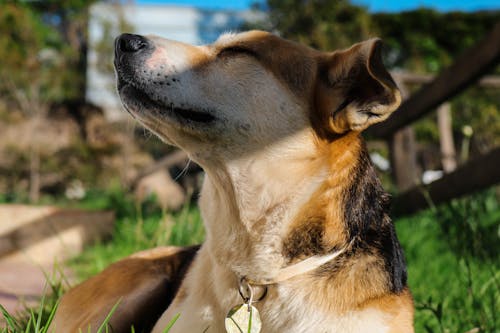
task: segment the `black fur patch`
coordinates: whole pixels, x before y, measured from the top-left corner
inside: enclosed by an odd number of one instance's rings
[[[285,240],[283,246],[283,252],[285,257],[291,260],[295,259],[299,259],[317,254],[326,253],[323,243],[324,227],[324,219],[313,218],[304,223],[299,227],[294,229]]]
[[[363,147],[360,154],[356,171],[350,185],[344,195],[344,219],[350,240],[355,239],[353,251],[368,251],[383,257],[391,285],[391,291],[398,293],[406,286],[407,278],[406,266],[402,249],[396,236],[395,228],[388,215],[389,205],[389,197],[382,187],[369,158],[367,150]]]

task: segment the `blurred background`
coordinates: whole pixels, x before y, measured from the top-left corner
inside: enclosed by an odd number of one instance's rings
[[[500,2],[491,0],[465,1],[319,0],[217,1],[89,1],[83,0],[31,1],[0,1],[0,303],[6,306],[20,329],[31,314],[23,309],[38,302],[46,276],[28,273],[33,269],[53,270],[54,260],[61,263],[57,278],[50,280],[54,301],[66,287],[103,269],[107,264],[138,250],[164,244],[184,245],[203,241],[203,229],[195,203],[203,174],[184,154],[166,145],[131,119],[121,107],[115,89],[113,66],[113,40],[120,32],[155,34],[193,44],[211,43],[223,32],[261,28],[322,50],[343,49],[359,41],[377,36],[385,41],[384,60],[403,93],[406,102],[388,121],[364,133],[372,159],[387,190],[392,194],[394,218],[409,264],[410,284],[415,296],[417,332],[500,332],[500,186]],[[35,314],[45,316],[52,308],[49,301],[48,308]],[[32,276],[35,281],[22,282],[22,276]]]

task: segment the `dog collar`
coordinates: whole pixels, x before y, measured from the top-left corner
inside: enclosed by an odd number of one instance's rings
[[[246,278],[249,284],[254,285],[267,285],[276,284],[290,279],[296,276],[304,274],[314,270],[336,258],[342,254],[347,250],[350,244],[335,252],[324,255],[318,256],[318,255],[310,257],[292,265],[286,267],[279,270],[278,274],[273,278],[257,280]]]
[[[323,255],[317,255],[309,257],[299,262],[283,268],[279,270],[277,275],[273,278],[253,279],[246,276],[241,277],[239,282],[240,286],[243,284],[248,284],[254,286],[265,286],[279,283],[290,279],[296,276],[304,274],[314,270],[338,257],[347,251],[352,245],[355,239],[354,237],[348,244],[339,250]]]

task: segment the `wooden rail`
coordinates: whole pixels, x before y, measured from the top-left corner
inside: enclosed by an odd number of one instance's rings
[[[425,208],[429,208],[429,204],[439,204],[460,196],[500,183],[500,147],[498,147],[488,153],[472,160],[467,163],[453,172],[446,175],[442,178],[427,185],[418,186],[401,194],[393,200],[393,212],[397,215],[410,214]]]
[[[392,71],[390,72],[393,77],[398,77],[400,81],[404,84],[409,85],[418,85],[427,84],[433,81],[437,77],[432,74],[419,74],[403,71],[398,70],[396,71]],[[486,75],[479,79],[477,83],[478,87],[489,88],[500,88],[500,75]]]

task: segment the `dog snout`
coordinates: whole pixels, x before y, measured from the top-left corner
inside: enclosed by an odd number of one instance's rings
[[[115,51],[118,53],[134,53],[138,52],[143,49],[146,49],[149,45],[149,41],[144,37],[140,35],[130,34],[126,33],[121,35],[116,39],[115,44]]]
[[[134,63],[143,61],[151,52],[154,48],[153,42],[143,36],[139,35],[125,33],[118,36],[115,40],[115,55],[114,64],[117,69],[119,68],[122,70],[127,70],[128,67],[133,66]]]

